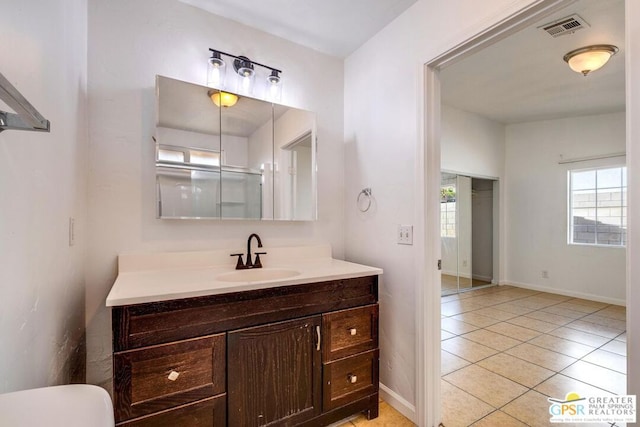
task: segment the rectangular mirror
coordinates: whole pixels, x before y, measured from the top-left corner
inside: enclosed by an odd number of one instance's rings
[[[221,218],[221,168],[222,162],[220,120],[220,107],[216,106],[207,95],[207,89],[200,86],[158,76],[156,82],[157,108],[156,139],[156,165],[157,211],[159,218]]]
[[[221,119],[223,166],[221,178],[222,192],[222,218],[251,219],[273,219],[273,214],[271,208],[272,191],[270,187],[271,180],[269,176],[271,172],[268,167],[272,161],[273,107],[271,103],[246,97],[238,97],[235,104],[221,109]]]
[[[307,111],[275,105],[274,110],[274,136],[273,145],[275,169],[274,174],[274,215],[276,219],[293,220],[313,220],[317,218],[316,195],[316,143],[315,114]]]
[[[312,220],[317,219],[316,192],[316,125],[314,113],[271,103],[157,75],[156,82],[157,113],[156,132],[156,170],[157,212],[159,218],[199,219]]]

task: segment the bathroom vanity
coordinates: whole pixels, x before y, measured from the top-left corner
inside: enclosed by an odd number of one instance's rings
[[[234,271],[231,264],[213,267],[200,265],[206,259],[228,257],[230,253],[191,253],[120,257],[118,278],[107,300],[107,305],[112,306],[113,337],[114,403],[116,423],[122,426],[324,426],[362,411],[371,419],[378,416],[378,276],[383,270],[332,259],[329,247],[268,248],[262,264],[274,266],[262,270]]]

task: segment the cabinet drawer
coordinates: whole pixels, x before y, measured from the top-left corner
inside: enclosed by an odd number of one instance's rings
[[[225,392],[226,383],[225,370],[225,362],[226,342],[224,334],[223,334],[122,352],[114,354],[114,402],[116,421],[120,421],[138,417],[217,395]]]
[[[363,307],[339,311],[323,315],[324,354],[323,354],[325,362],[339,359],[365,351],[372,350],[378,347],[378,304]]]
[[[323,392],[323,410],[327,411],[372,394],[378,392],[378,374],[379,352],[377,349],[372,351],[367,352],[325,364],[323,368],[324,391]]]
[[[378,276],[358,277],[324,282],[285,286],[201,297],[116,307],[112,310],[113,334],[113,347],[116,352],[215,334],[230,330],[238,329],[333,311],[375,303],[377,299]]]
[[[226,394],[218,396],[157,413],[155,414],[118,424],[118,427],[174,427],[178,426],[183,427],[226,427]]]

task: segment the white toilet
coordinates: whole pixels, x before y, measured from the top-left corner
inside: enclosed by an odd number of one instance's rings
[[[23,427],[115,427],[113,408],[109,394],[101,387],[90,385],[78,384],[47,387],[2,394],[0,394],[0,426]]]

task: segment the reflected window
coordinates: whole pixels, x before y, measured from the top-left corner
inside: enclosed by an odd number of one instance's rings
[[[182,151],[167,149],[158,149],[158,161],[162,161],[175,162],[184,163],[185,159],[184,152]]]
[[[456,237],[456,186],[452,184],[441,185],[441,237]]]
[[[569,171],[569,232],[568,240],[570,244],[616,246],[625,246],[627,237],[627,180],[626,167],[610,167],[595,169]]]
[[[190,150],[190,163],[197,165],[220,166],[220,153],[216,152],[211,152],[194,150]]]
[[[201,166],[208,166],[219,167],[221,164],[221,155],[219,151],[205,150],[197,150],[184,147],[164,146],[159,146],[157,153],[157,161],[161,162],[180,163]]]

